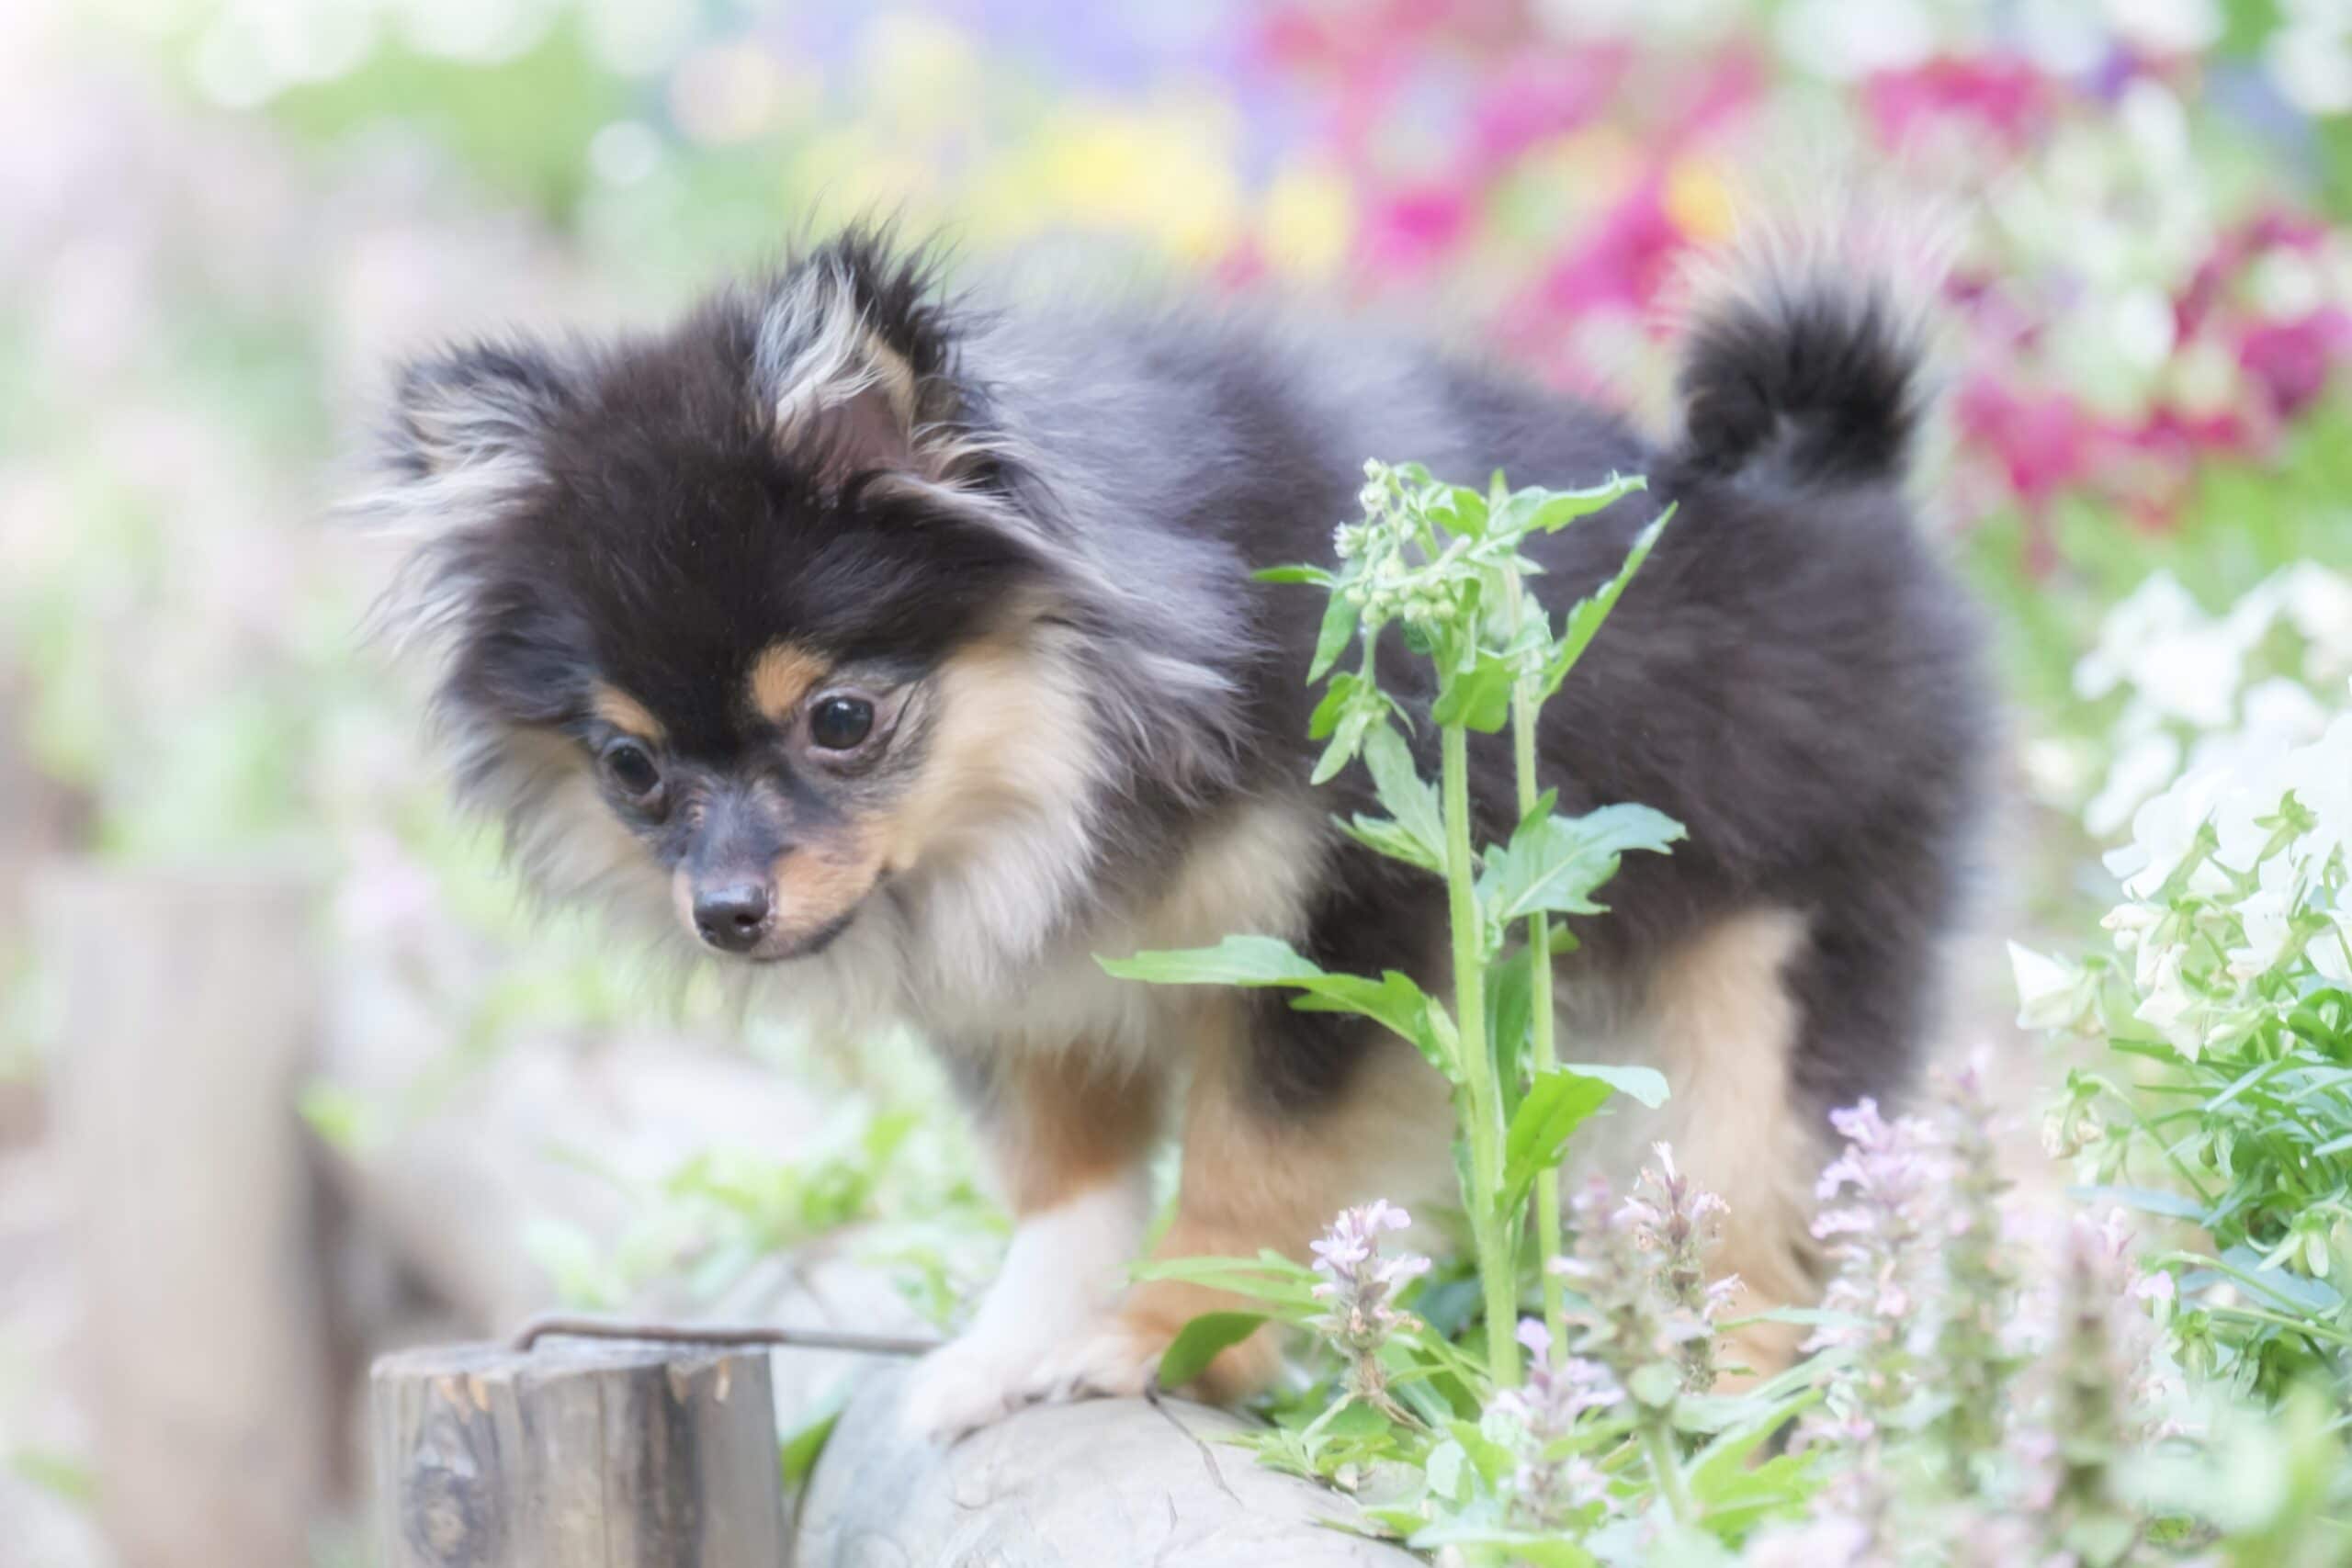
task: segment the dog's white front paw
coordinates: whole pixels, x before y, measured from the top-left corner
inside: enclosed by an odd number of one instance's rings
[[[1141,1333],[1114,1315],[1108,1315],[1053,1347],[1017,1346],[971,1333],[929,1354],[912,1369],[901,1403],[901,1423],[911,1435],[951,1441],[1000,1420],[1024,1405],[1139,1395],[1152,1383],[1165,1341]]]
[[[900,1416],[907,1428],[921,1435],[951,1439],[999,1420],[1021,1404],[1059,1395],[1039,1373],[1047,1364],[1059,1365],[1066,1349],[1091,1343],[1108,1322],[1121,1293],[1125,1260],[1132,1255],[1148,1204],[1148,1184],[1139,1170],[1130,1178],[1080,1194],[1057,1207],[1025,1217],[1016,1228],[1002,1270],[967,1332],[917,1364],[906,1387]]]
[[[1087,1329],[1043,1359],[1035,1368],[1027,1388],[1033,1400],[1054,1403],[1095,1397],[1134,1397],[1141,1394],[1153,1383],[1166,1340],[1143,1332],[1115,1314]]]
[[[925,1355],[912,1370],[906,1383],[900,1411],[902,1426],[911,1436],[951,1441],[999,1420],[1029,1399],[1028,1389],[1039,1352],[1035,1347],[1007,1345],[982,1335],[969,1333]]]

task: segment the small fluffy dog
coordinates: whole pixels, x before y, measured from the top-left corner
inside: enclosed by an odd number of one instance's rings
[[[921,1368],[906,1412],[919,1428],[952,1435],[1034,1400],[1138,1392],[1174,1331],[1214,1302],[1189,1286],[1125,1283],[1151,1209],[1147,1157],[1169,1126],[1182,1135],[1182,1191],[1159,1255],[1295,1253],[1349,1202],[1455,1201],[1447,1089],[1407,1043],[1350,1016],[1294,1011],[1280,994],[1145,987],[1106,977],[1094,957],[1269,932],[1336,971],[1405,970],[1437,989],[1445,971],[1444,901],[1433,881],[1353,844],[1329,820],[1373,805],[1361,769],[1311,788],[1307,669],[1320,595],[1252,581],[1254,568],[1329,558],[1370,457],[1421,460],[1442,478],[1566,488],[1645,473],[1650,490],[1532,546],[1555,614],[1615,571],[1635,533],[1670,502],[1679,512],[1586,659],[1544,716],[1541,764],[1566,810],[1639,801],[1684,822],[1688,842],[1625,864],[1559,969],[1568,1055],[1655,1064],[1674,1089],[1663,1111],[1617,1111],[1604,1145],[1670,1140],[1691,1176],[1732,1202],[1724,1256],[1759,1306],[1809,1295],[1808,1202],[1829,1107],[1899,1090],[1921,1046],[1939,934],[1953,919],[1988,752],[1988,710],[1965,596],[1922,544],[1900,492],[1923,398],[1917,335],[1884,280],[1785,251],[1734,267],[1681,345],[1682,431],[1660,446],[1613,415],[1464,359],[1269,310],[1187,302],[980,306],[883,231],[854,231],[804,252],[764,282],[718,293],[670,332],[592,346],[485,342],[410,366],[390,422],[390,477],[368,504],[416,541],[393,604],[431,648],[463,798],[502,820],[522,874],[548,897],[599,899],[729,964],[775,966],[774,989],[852,1028],[903,1019],[935,1043],[977,1122],[1016,1226],[1002,1271],[966,1332]],[[1510,759],[1498,740],[1473,751],[1485,838],[1509,833]],[[1227,1396],[1263,1380],[1277,1353],[1261,1337],[1226,1352],[1205,1382]],[[1383,681],[1410,700],[1417,673],[1400,646]]]

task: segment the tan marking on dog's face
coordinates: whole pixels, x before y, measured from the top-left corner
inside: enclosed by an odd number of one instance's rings
[[[1017,630],[971,646],[948,658],[933,679],[931,739],[915,778],[891,812],[884,863],[894,872],[910,871],[933,854],[951,854],[966,836],[1001,832],[1007,818],[1019,818],[1035,829],[1056,812],[1075,812],[1085,795],[1094,759],[1080,676],[1029,645]]]
[[[780,727],[790,727],[806,695],[824,678],[829,667],[826,662],[806,649],[790,643],[776,643],[765,649],[753,662],[747,682],[747,697],[753,711]]]
[[[833,835],[825,840],[792,848],[771,863],[771,882],[775,903],[778,943],[787,945],[808,939],[854,909],[875,887],[883,869],[877,833],[869,826]]]
[[[666,738],[664,728],[640,702],[616,688],[599,682],[593,694],[593,711],[605,723],[640,740],[659,746]]]

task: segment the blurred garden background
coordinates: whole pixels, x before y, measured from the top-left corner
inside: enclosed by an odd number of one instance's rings
[[[2121,896],[2101,856],[2185,773],[2319,740],[2352,670],[2352,5],[2343,0],[1219,0],[1124,7],[1040,0],[14,0],[0,28],[0,1563],[60,1568],[107,1565],[106,1396],[90,1393],[87,1326],[108,1319],[74,1236],[90,1168],[62,1145],[75,1042],[57,866],[265,875],[317,899],[292,929],[315,947],[315,1038],[286,1077],[321,1192],[293,1221],[318,1235],[319,1430],[339,1444],[364,1351],[408,1337],[479,1334],[550,1301],[698,1308],[741,1292],[787,1248],[847,1226],[935,1314],[985,1266],[993,1225],[907,1042],[804,1040],[616,959],[591,928],[530,919],[498,871],[495,843],[447,815],[415,701],[363,636],[389,558],[329,513],[355,481],[392,359],[472,331],[645,322],[830,220],[889,212],[979,258],[1019,251],[1224,290],[1293,289],[1430,327],[1543,378],[1654,412],[1663,406],[1661,302],[1685,254],[1727,237],[1762,150],[1848,147],[1961,205],[1934,523],[1995,611],[2013,728],[2002,859],[1957,986],[1955,1034],[1994,1041],[2027,1160],[2044,1106],[2059,1105],[2058,1152],[2080,1156],[2096,1089],[2060,1089],[2099,1032],[2063,1000],[2073,968],[2019,971],[2070,1046],[2026,1041],[2003,939],[2064,954],[2111,947],[2097,921]],[[2312,1248],[2267,1262],[2324,1281],[2345,1246],[2341,1151],[2322,1136]],[[305,1551],[356,1563],[351,1464],[322,1461]],[[445,1186],[385,1193],[392,1170],[451,1172]],[[2301,913],[2344,925],[2332,893]]]

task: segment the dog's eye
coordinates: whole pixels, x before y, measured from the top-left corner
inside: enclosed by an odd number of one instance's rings
[[[606,776],[617,792],[632,800],[644,801],[652,796],[661,785],[662,776],[658,766],[643,746],[633,740],[623,739],[611,742],[601,753],[600,761]]]
[[[816,745],[826,750],[843,750],[854,749],[866,739],[873,727],[875,713],[872,703],[861,698],[837,695],[822,698],[810,712],[810,734]]]

